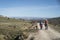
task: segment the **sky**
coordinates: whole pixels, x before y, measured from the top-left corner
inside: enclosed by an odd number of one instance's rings
[[[56,17],[60,17],[60,1],[58,0],[0,0],[0,15],[2,15],[10,17],[45,17],[49,18]]]

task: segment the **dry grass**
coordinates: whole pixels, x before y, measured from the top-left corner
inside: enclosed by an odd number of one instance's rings
[[[27,21],[20,20],[12,18],[7,19],[9,18],[7,17],[0,17],[0,40],[14,40],[14,39],[16,36],[22,34],[20,35],[24,35],[24,38],[27,38],[28,36],[28,32],[27,31],[23,31],[27,29],[31,26],[31,25],[32,24]],[[3,37],[4,35],[5,39]],[[2,35],[1,36],[1,34],[2,34]]]

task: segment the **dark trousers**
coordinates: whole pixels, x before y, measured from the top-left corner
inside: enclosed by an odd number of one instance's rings
[[[46,23],[45,25],[45,29],[48,29],[48,25]]]
[[[42,29],[42,27],[44,26],[40,25],[40,29]]]

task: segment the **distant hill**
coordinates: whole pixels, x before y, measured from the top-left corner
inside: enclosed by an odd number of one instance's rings
[[[26,20],[43,20],[47,18],[37,17],[9,17],[11,20],[11,18],[14,19]],[[8,17],[6,16],[0,15],[0,18],[5,19],[3,18],[8,19]]]
[[[35,17],[16,17],[14,18],[19,19],[30,20],[43,20],[47,18]]]
[[[60,17],[55,17],[57,18],[52,18],[48,19],[49,23],[55,25],[55,26],[58,25],[60,26]]]
[[[20,20],[13,17],[9,17],[0,15],[0,22],[18,22],[22,20],[20,18]]]

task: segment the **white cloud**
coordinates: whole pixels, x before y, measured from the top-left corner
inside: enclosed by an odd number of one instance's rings
[[[23,15],[23,13],[30,13],[27,11],[31,11],[29,12],[36,10],[47,10],[54,9],[60,7],[60,6],[56,6],[58,5],[54,6],[46,6],[44,7],[36,6],[24,7],[18,7],[6,8],[0,8],[0,14],[3,14],[9,16],[7,15],[14,16],[15,13],[15,15],[20,14]],[[19,16],[20,15],[18,15],[18,16]]]
[[[0,8],[0,10],[1,12],[1,9],[4,10],[13,10],[11,9],[16,10],[29,10],[40,9],[48,9],[60,7],[60,6],[56,5],[54,6],[42,6],[44,7],[40,6],[36,6],[24,7],[17,7],[7,8]]]

